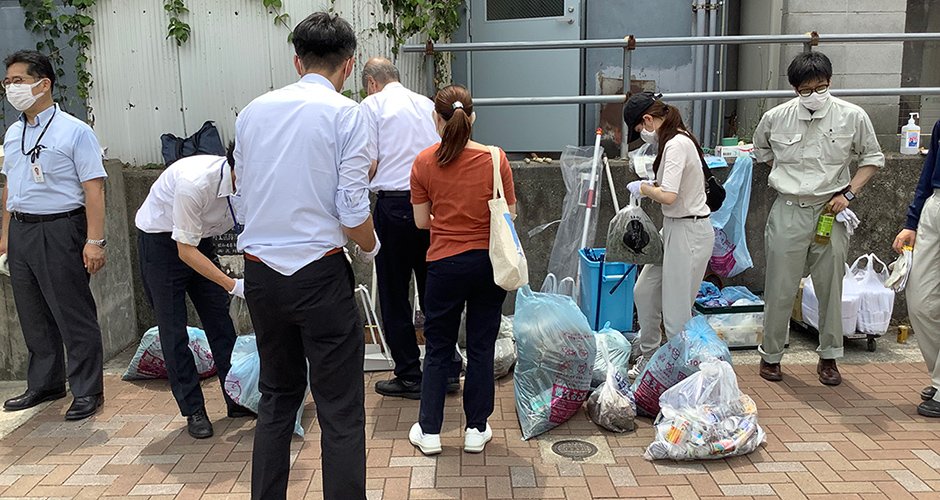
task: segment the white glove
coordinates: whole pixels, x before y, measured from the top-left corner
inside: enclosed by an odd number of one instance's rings
[[[653,183],[648,180],[638,180],[632,182],[627,185],[627,188],[630,192],[632,196],[638,200],[646,196],[641,193],[641,186],[645,184],[653,186]]]
[[[244,289],[244,279],[235,279],[235,284],[232,290],[229,291],[229,294],[243,299],[245,298]]]
[[[10,276],[10,273],[8,261],[8,254],[4,253],[5,254],[0,255],[0,273],[5,275]]]
[[[375,246],[372,251],[368,252],[363,251],[359,245],[357,244],[355,248],[355,258],[361,262],[367,264],[372,262],[379,251],[381,247],[381,243],[376,233],[374,231],[375,242]]]
[[[836,216],[836,221],[844,223],[846,227],[848,235],[854,235],[854,231],[860,225],[860,220],[854,212],[850,209],[846,208],[838,214]]]

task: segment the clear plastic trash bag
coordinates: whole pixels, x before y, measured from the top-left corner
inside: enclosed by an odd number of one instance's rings
[[[139,346],[121,379],[124,380],[157,379],[168,378],[164,354],[160,340],[158,327],[152,327],[144,333]],[[193,355],[197,372],[200,378],[205,378],[216,374],[216,368],[205,332],[199,328],[187,327],[187,332],[189,339],[189,348]]]
[[[726,193],[726,197],[720,209],[712,213],[710,219],[715,231],[715,243],[709,264],[713,271],[720,276],[733,277],[754,265],[746,244],[745,225],[749,208],[753,171],[753,160],[748,156],[739,156],[723,186]]]
[[[739,390],[734,370],[728,362],[711,359],[700,363],[700,370],[663,393],[660,399],[661,411],[654,422],[654,440],[646,450],[644,457],[649,460],[662,459],[685,460],[714,459],[747,454],[758,448],[767,438],[758,424],[757,408],[753,399]]]
[[[592,166],[596,148],[592,146],[584,147],[566,146],[560,158],[561,170],[566,188],[566,194],[563,200],[563,210],[560,224],[557,230],[549,262],[548,271],[560,278],[577,276],[579,261],[577,252],[580,248],[585,219]],[[597,224],[602,187],[601,176],[603,169],[599,163],[595,173],[595,184],[594,203],[588,226],[587,248],[593,247]]]
[[[532,438],[566,421],[577,412],[588,396],[596,353],[595,337],[586,319],[571,297],[555,294],[534,292],[526,285],[517,292],[513,334],[516,340],[518,358],[514,373],[514,393],[523,439]]]
[[[659,231],[655,227],[649,217],[642,209],[638,200],[631,196],[631,202],[617,213],[609,223],[608,229],[606,255],[605,260],[612,262],[621,262],[640,265],[662,265],[663,257],[663,241]]]
[[[613,337],[600,335],[597,339],[598,349],[610,369],[606,372],[606,378],[587,400],[587,411],[592,421],[604,428],[619,433],[635,430],[636,405],[629,384],[625,369],[622,371],[607,354],[611,349],[604,344]]]
[[[710,359],[716,359],[731,362],[731,356],[728,347],[708,324],[704,316],[695,316],[686,324],[685,329],[659,348],[647,362],[645,368],[636,379],[632,387],[639,414],[653,417],[660,411],[660,396],[671,387],[698,371],[701,363]]]
[[[592,378],[592,387],[597,387],[608,379],[609,366],[620,370],[624,373],[628,373],[629,365],[629,360],[632,348],[630,340],[623,334],[611,328],[609,322],[596,334],[597,344],[597,351]],[[604,338],[603,344],[599,341]]]

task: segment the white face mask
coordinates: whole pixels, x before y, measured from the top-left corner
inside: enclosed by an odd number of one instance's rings
[[[659,139],[657,131],[649,131],[644,128],[640,130],[640,136],[645,143],[650,144],[657,144]]]
[[[814,92],[809,96],[805,97],[803,96],[799,96],[800,102],[804,107],[812,111],[816,111],[822,108],[829,99],[830,96],[828,88],[825,92],[820,93]]]
[[[11,105],[17,110],[22,112],[31,107],[44,93],[37,95],[33,95],[32,89],[43,81],[41,80],[32,84],[10,84],[6,89],[6,96]]]

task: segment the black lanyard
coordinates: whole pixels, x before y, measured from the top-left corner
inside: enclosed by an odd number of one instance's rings
[[[226,198],[234,224],[234,227],[236,231],[236,234],[240,234],[242,231],[242,227],[237,221],[236,215],[233,206],[231,202],[231,196],[227,196]],[[224,169],[228,166],[227,161],[223,166],[220,172],[220,181],[224,181]]]
[[[28,121],[24,119],[24,123],[21,141],[21,151],[24,156],[29,155],[31,163],[34,163],[38,160],[41,150],[46,147],[40,144],[40,142],[48,129],[57,111],[57,106],[53,105],[54,110],[36,141],[36,144],[27,152],[25,148],[25,135],[28,124]]]

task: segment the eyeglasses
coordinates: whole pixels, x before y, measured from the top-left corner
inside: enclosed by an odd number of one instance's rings
[[[823,84],[818,86],[813,89],[799,89],[798,94],[803,97],[807,97],[811,96],[814,92],[820,94],[824,93],[829,89],[830,85],[828,84]]]
[[[30,77],[34,82],[26,82],[23,77],[16,76],[14,77],[5,79],[1,81],[3,89],[8,89],[9,86],[15,84],[30,83],[34,83],[36,79],[31,77]]]

